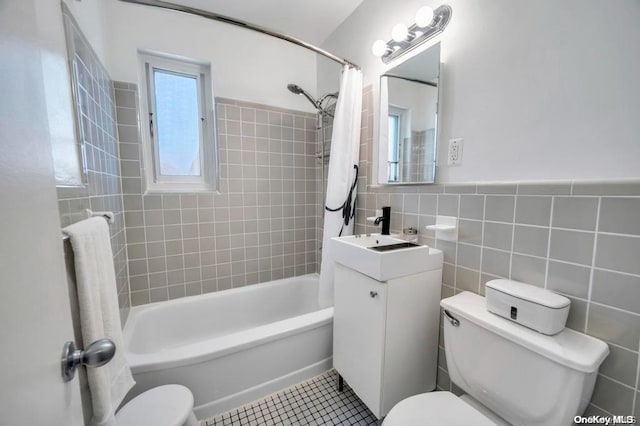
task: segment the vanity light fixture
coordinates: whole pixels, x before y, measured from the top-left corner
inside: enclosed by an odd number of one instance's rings
[[[401,42],[407,40],[410,36],[408,29],[406,25],[402,23],[400,23],[395,25],[392,29],[391,33],[392,39],[396,42]]]
[[[432,8],[428,6],[423,6],[416,12],[415,21],[417,26],[423,28],[428,26],[433,20],[434,16],[434,12]]]
[[[402,23],[396,24],[391,31],[392,39],[386,42],[383,40],[377,40],[373,43],[372,52],[375,56],[381,57],[383,62],[387,63],[413,49],[442,32],[448,23],[451,17],[452,11],[451,7],[447,5],[442,5],[434,10],[427,6],[421,7],[417,12],[415,18],[415,24],[409,27]]]

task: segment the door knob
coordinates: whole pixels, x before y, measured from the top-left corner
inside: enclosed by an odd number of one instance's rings
[[[374,291],[370,291],[370,293],[369,293],[371,298],[373,298],[377,297],[378,293]]]
[[[90,367],[99,367],[109,362],[113,357],[116,351],[116,345],[110,340],[105,338],[94,341],[84,350],[77,350],[73,341],[69,341],[64,344],[61,362],[62,366],[62,376],[64,381],[67,382],[73,379],[78,366],[83,365]]]

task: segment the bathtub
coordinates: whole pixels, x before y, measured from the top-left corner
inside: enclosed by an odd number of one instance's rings
[[[195,400],[194,411],[200,420],[239,406],[326,371],[332,367],[332,336],[333,308],[318,309],[318,274],[311,274],[212,293],[131,308],[124,330],[125,353],[137,383],[127,399],[156,386],[173,383],[185,385],[193,392]]]

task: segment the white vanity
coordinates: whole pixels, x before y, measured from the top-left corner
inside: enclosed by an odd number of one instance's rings
[[[440,302],[443,255],[441,251],[425,246],[412,246],[389,249],[393,244],[407,245],[406,241],[386,236],[374,234],[332,238],[332,254],[336,263],[334,288],[334,367],[377,418],[382,418],[396,403],[409,396],[433,390],[436,383]]]

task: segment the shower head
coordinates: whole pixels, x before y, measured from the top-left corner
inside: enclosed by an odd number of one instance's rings
[[[298,86],[294,84],[288,84],[287,87],[287,89],[291,92],[295,94],[302,94],[303,92],[303,90]]]
[[[305,96],[314,106],[316,109],[321,110],[321,107],[318,101],[315,99],[309,94],[307,92],[297,85],[293,84],[289,84],[288,83],[287,88],[292,93]]]

